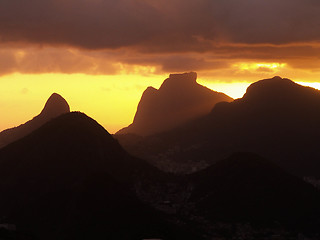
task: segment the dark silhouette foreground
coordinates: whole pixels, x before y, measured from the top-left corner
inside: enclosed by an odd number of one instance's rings
[[[194,174],[178,176],[162,172],[140,159],[132,157],[126,153],[112,136],[94,120],[81,113],[67,113],[47,123],[29,135],[5,147],[0,150],[0,211],[2,218],[0,223],[8,223],[16,225],[16,231],[6,232],[4,228],[0,233],[8,238],[25,239],[26,235],[30,239],[155,239],[211,239],[216,236],[226,240],[229,236],[238,237],[243,226],[249,224],[253,230],[246,230],[248,235],[253,236],[258,232],[269,238],[274,234],[280,233],[284,236],[299,236],[303,234],[318,236],[320,227],[319,222],[320,217],[318,204],[320,200],[319,193],[315,188],[257,155],[248,153],[238,153]],[[241,227],[234,228],[234,223]]]
[[[37,129],[47,122],[54,118],[66,113],[70,112],[69,106],[65,99],[58,94],[53,93],[49,98],[40,114],[29,121],[16,127],[5,130],[0,133],[0,148],[1,148],[29,134],[33,131]]]
[[[68,113],[49,122],[23,139],[15,142],[0,150],[0,215],[5,217],[4,221],[15,224],[20,231],[26,232],[39,239],[140,239],[147,238],[182,239],[188,237],[187,231],[183,232],[168,222],[164,214],[160,213],[138,199],[133,188],[139,181],[148,184],[150,175],[158,182],[157,176],[161,175],[157,170],[140,160],[129,156],[103,127],[99,125],[95,121],[80,113]]]

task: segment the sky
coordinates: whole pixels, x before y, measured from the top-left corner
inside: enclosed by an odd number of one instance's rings
[[[112,133],[131,123],[139,100],[145,88],[151,86],[158,88],[170,73],[176,73],[194,71],[198,72],[198,82],[214,90],[224,92],[234,98],[241,97],[250,83],[277,75],[291,79],[302,84],[319,88],[320,70],[320,1],[314,0],[150,0],[0,0],[0,130],[19,125],[40,113],[48,97],[54,92],[61,94],[68,102],[72,110],[82,111],[95,119]]]

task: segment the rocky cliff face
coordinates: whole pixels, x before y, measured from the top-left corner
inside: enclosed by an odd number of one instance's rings
[[[223,101],[231,102],[233,99],[222,93],[213,91],[201,85],[196,82],[197,75],[194,71],[189,73],[177,74],[170,74],[169,78],[165,80],[159,89],[148,87],[144,92],[139,103],[133,123],[129,126],[119,131],[117,134],[122,134],[131,133],[143,136],[146,136],[172,129],[193,119],[209,113],[216,103]]]

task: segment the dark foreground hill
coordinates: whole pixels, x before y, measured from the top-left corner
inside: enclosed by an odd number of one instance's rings
[[[8,239],[15,236],[19,239],[59,239],[187,239],[193,240],[221,238],[219,239],[242,238],[244,233],[252,239],[256,239],[257,234],[269,239],[275,234],[294,239],[304,236],[319,237],[319,192],[310,185],[282,170],[255,154],[241,153],[232,156],[196,173],[184,176],[174,176],[163,173],[141,160],[128,155],[103,127],[92,119],[81,113],[68,113],[49,122],[29,135],[7,146],[0,150],[0,224],[14,224],[17,231],[6,231],[0,227],[0,238],[6,235]]]
[[[134,187],[137,182],[146,183],[160,181],[157,177],[161,175],[157,170],[140,160],[130,157],[111,136],[107,131],[93,120],[81,113],[68,113],[49,122],[31,134],[15,142],[0,150],[0,214],[2,222],[16,225],[18,231],[26,233],[36,239],[139,239],[150,238],[173,239],[188,239],[187,231],[183,232],[167,222],[165,215],[156,211],[138,199],[134,192]],[[156,180],[148,180],[151,175]]]
[[[320,211],[320,207],[318,203],[320,199],[320,193],[311,185],[288,173],[272,163],[255,154],[249,153],[235,153],[229,157],[209,167],[190,176],[195,184],[195,189],[190,197],[198,203],[196,205],[201,209],[204,214],[215,220],[236,221],[266,222],[283,221],[289,221],[304,223],[303,216],[319,215]]]
[[[189,73],[179,74],[170,74],[169,78],[165,80],[158,90],[154,88],[150,87],[145,90],[140,101],[132,124],[116,133],[119,134],[134,134],[142,136],[146,136],[165,131],[170,130],[178,126],[196,118],[208,114],[216,103],[224,101],[229,102],[233,100],[233,99],[222,93],[213,91],[201,85],[196,82],[197,75],[194,71]]]
[[[175,163],[179,169],[179,165],[187,164],[186,170],[191,172],[194,167],[203,167],[238,151],[253,152],[274,161],[280,166],[297,175],[320,177],[320,153],[319,149],[320,141],[320,91],[299,85],[288,79],[278,77],[262,80],[249,86],[244,97],[229,103],[225,102],[216,104],[211,113],[186,125],[168,132],[145,138],[133,139],[126,142],[119,139],[127,150],[131,153],[149,160],[165,169],[173,168],[170,164]]]
[[[273,235],[278,235],[278,239],[299,239],[299,234],[319,237],[320,221],[320,193],[313,186],[290,174],[263,158],[255,154],[249,153],[235,153],[229,157],[214,164],[206,169],[185,177],[193,184],[193,190],[189,200],[190,207],[189,210],[194,219],[199,219],[197,225],[201,228],[207,228],[207,232],[220,237],[228,237],[235,239],[241,238],[250,239],[272,239]]]
[[[65,99],[58,94],[53,93],[49,98],[40,114],[29,121],[16,127],[5,130],[0,133],[0,148],[1,148],[29,134],[33,131],[40,127],[44,124],[52,119],[61,115],[62,114],[70,112],[69,106]]]

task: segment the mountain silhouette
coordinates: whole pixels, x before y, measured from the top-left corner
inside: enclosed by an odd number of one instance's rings
[[[216,163],[211,166],[192,175],[192,178],[196,186],[191,198],[197,201],[198,206],[207,214],[216,219],[241,220],[249,220],[253,221],[264,220],[275,221],[285,217],[287,221],[293,218],[300,218],[300,214],[308,213],[312,214],[316,209],[320,214],[318,204],[320,194],[316,189],[309,184],[283,170],[269,161],[255,154],[249,153],[234,153],[229,157]]]
[[[5,130],[0,133],[0,148],[1,148],[12,142],[13,142],[29,134],[33,131],[41,126],[45,123],[52,119],[70,111],[69,106],[65,99],[58,94],[54,92],[49,98],[40,114],[29,121],[16,127]]]
[[[231,102],[233,99],[222,93],[213,91],[201,85],[196,82],[197,75],[194,71],[189,73],[177,74],[170,74],[169,78],[165,80],[158,90],[152,87],[148,87],[143,94],[140,101],[132,124],[125,128],[117,132],[117,134],[125,134],[129,133],[142,136],[146,136],[172,129],[191,120],[209,113],[215,104],[222,101]]]
[[[139,182],[155,187],[157,182],[162,181],[157,176],[162,176],[160,172],[143,161],[129,156],[104,128],[92,119],[81,113],[73,112],[65,114],[50,121],[27,136],[0,149],[0,210],[2,221],[6,221],[17,226],[17,230],[30,233],[37,239],[136,239],[153,238],[176,239],[190,239],[187,234],[167,222],[166,217],[139,200],[135,193],[135,184]],[[148,180],[150,176],[156,180]]]
[[[299,85],[290,80],[279,77],[259,81],[250,85],[242,98],[229,103],[225,102],[217,103],[210,113],[204,117],[195,120],[186,125],[164,133],[133,141],[125,142],[124,147],[133,154],[153,161],[159,166],[163,162],[163,169],[167,163],[189,164],[189,171],[195,168],[199,169],[224,158],[234,152],[242,151],[256,153],[266,158],[271,159],[283,168],[299,176],[311,176],[320,177],[320,153],[318,149],[320,142],[320,130],[319,126],[320,118],[320,91],[312,88]]]
[[[195,209],[194,213],[199,215],[204,216],[214,222],[235,223],[249,223],[253,226],[267,227],[272,227],[279,226],[292,232],[315,232],[319,233],[320,219],[320,208],[318,203],[320,199],[320,193],[314,187],[300,179],[288,173],[267,160],[255,154],[249,153],[236,153],[225,159],[203,170],[189,176],[190,181],[192,181],[194,190],[191,195],[191,200]]]
[[[320,213],[318,203],[320,199],[318,191],[312,186],[255,154],[247,153],[237,153],[205,169],[192,174],[176,176],[162,172],[140,159],[130,156],[108,132],[94,120],[79,112],[70,112],[49,121],[28,135],[0,149],[0,224],[14,224],[17,228],[16,232],[4,232],[4,234],[20,234],[21,238],[27,236],[31,239],[188,239],[213,239],[207,236],[221,236],[214,231],[225,225],[248,223],[270,228],[269,232],[286,230],[293,234],[304,233],[312,235],[318,233]]]

